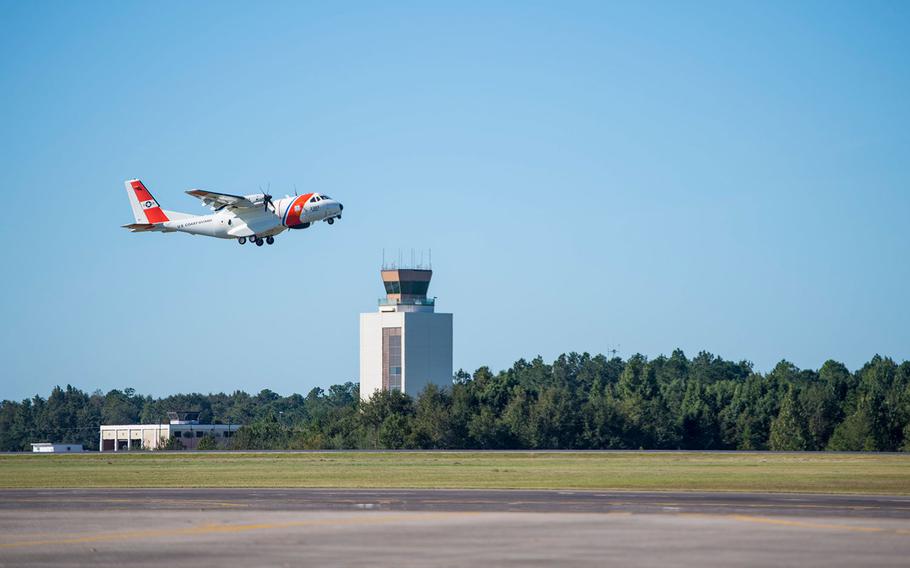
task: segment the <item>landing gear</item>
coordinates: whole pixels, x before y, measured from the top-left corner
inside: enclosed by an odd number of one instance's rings
[[[330,218],[325,221],[330,225],[332,225],[334,222],[334,218]]]
[[[245,244],[247,240],[246,237],[240,237],[238,240],[238,244],[243,245]]]
[[[256,246],[261,247],[263,244],[263,239],[259,237],[258,236],[255,240],[255,242]]]
[[[269,236],[265,239],[267,244],[270,245],[274,244],[275,240],[272,236]]]

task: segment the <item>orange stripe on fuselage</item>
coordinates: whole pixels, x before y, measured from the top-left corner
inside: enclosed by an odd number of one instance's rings
[[[307,194],[301,195],[290,203],[285,220],[285,226],[292,227],[301,224],[300,216],[306,211],[304,209],[307,202],[314,193],[309,193]],[[295,210],[296,206],[300,209]]]

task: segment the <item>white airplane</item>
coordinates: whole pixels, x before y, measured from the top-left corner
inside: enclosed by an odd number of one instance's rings
[[[159,232],[181,232],[227,239],[236,239],[241,246],[248,240],[261,247],[264,242],[270,245],[274,243],[274,237],[287,229],[306,229],[316,222],[324,221],[330,225],[337,219],[341,219],[343,205],[324,194],[310,193],[273,200],[272,196],[265,193],[240,196],[195,189],[185,192],[201,200],[203,204],[213,209],[214,213],[209,215],[193,215],[161,209],[155,199],[138,178],[124,182],[135,218],[135,223],[122,226],[134,232],[154,231]]]

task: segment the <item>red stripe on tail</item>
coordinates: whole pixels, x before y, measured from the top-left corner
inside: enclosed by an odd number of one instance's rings
[[[141,181],[136,180],[131,182],[132,187],[143,211],[149,223],[161,223],[170,220],[159,206],[157,202]]]

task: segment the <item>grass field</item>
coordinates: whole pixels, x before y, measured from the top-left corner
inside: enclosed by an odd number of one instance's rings
[[[910,494],[910,455],[796,453],[792,454],[675,452],[665,453],[570,453],[498,452],[328,453],[166,453],[54,455],[0,455],[0,488],[177,487],[305,487],[360,488],[495,488],[661,490]]]

